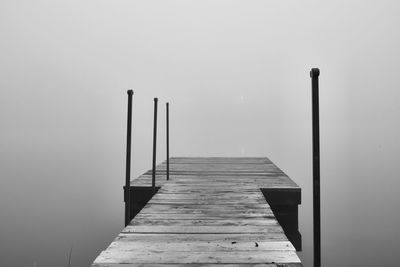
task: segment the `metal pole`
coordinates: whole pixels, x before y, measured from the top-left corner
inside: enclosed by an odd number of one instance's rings
[[[167,165],[167,172],[166,177],[168,181],[169,179],[169,104],[167,101],[166,106],[166,153],[167,161],[166,159]]]
[[[125,199],[124,197],[125,205],[125,226],[128,225],[131,219],[130,208],[131,204],[130,189],[130,182],[131,160],[131,138],[132,116],[132,102],[133,90],[127,90],[128,98],[127,120],[127,137],[126,158],[126,178],[124,191]]]
[[[155,192],[155,185],[156,167],[156,147],[157,129],[157,108],[158,98],[154,98],[154,117],[153,136],[153,153],[152,172],[152,183],[153,195]]]
[[[313,152],[313,226],[314,234],[313,232],[314,240],[314,267],[321,267],[321,230],[320,207],[320,155],[319,120],[319,81],[318,79],[320,72],[318,68],[313,68],[310,73],[312,81],[312,130],[313,146],[312,144]]]

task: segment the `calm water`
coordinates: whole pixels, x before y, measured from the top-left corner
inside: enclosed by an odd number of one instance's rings
[[[135,88],[134,111],[133,169],[135,177],[151,167],[152,97],[160,98],[160,133],[164,132],[164,101],[171,101],[171,156],[267,156],[303,188],[303,199],[299,216],[304,249],[300,256],[305,266],[312,266],[311,137],[310,67],[321,68],[321,118],[322,232],[323,266],[396,266],[397,262],[400,218],[397,205],[400,200],[398,189],[400,129],[397,116],[400,112],[398,78],[400,57],[399,4],[395,1],[335,1],[329,4],[318,1],[287,1],[276,3],[261,1],[97,1],[90,2],[71,1],[58,2],[42,1],[6,1],[0,4],[1,57],[0,68],[0,266],[67,266],[69,250],[72,246],[72,266],[88,266],[100,251],[107,247],[123,227],[123,208],[122,187],[124,179],[126,89]],[[164,160],[164,134],[159,134],[159,161]]]

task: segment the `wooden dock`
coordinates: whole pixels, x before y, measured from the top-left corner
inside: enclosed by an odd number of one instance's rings
[[[93,266],[157,266],[161,265],[178,266],[185,265],[228,266],[302,266],[296,253],[301,247],[301,237],[298,232],[297,205],[300,204],[301,190],[292,180],[267,158],[170,158],[170,180],[166,181],[166,163],[158,165],[156,178],[157,193],[153,196],[151,192],[151,171],[147,172],[131,182],[131,191],[134,203],[133,212],[134,217],[131,222],[103,252],[95,259]]]

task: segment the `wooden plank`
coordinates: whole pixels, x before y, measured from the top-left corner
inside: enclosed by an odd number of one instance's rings
[[[143,251],[138,251],[104,250],[94,262],[109,263],[121,263],[125,264],[130,263],[161,264],[184,264],[223,263],[234,263],[238,264],[261,263],[301,263],[295,251],[291,251],[269,250],[253,251],[250,253],[247,251],[236,250],[230,251],[195,251],[190,253],[186,253],[182,251],[155,251],[151,250]]]
[[[276,233],[283,233],[282,229],[277,223],[273,225],[261,226],[237,226],[239,225],[231,226],[226,225],[222,226],[206,226],[202,225],[186,226],[174,226],[154,225],[154,224],[146,226],[133,226],[129,225],[123,229],[122,233],[127,233],[131,232],[138,233],[175,233],[179,234],[196,233],[212,233],[216,234],[223,233],[221,234],[232,233],[257,233],[261,234]]]
[[[195,199],[170,199],[172,198],[164,199],[159,198],[157,199],[153,199],[148,202],[148,204],[157,204],[164,205],[162,204],[171,205],[193,205],[193,200]],[[196,203],[198,205],[212,205],[214,204],[216,200],[214,199],[198,199]],[[247,203],[250,204],[265,204],[265,199],[264,201],[257,199],[247,199]],[[218,199],[218,204],[225,205],[232,205],[232,201],[228,199]]]
[[[225,208],[234,208],[243,210],[244,209],[263,209],[270,210],[270,206],[264,202],[265,203],[259,202],[261,203],[249,203],[237,202],[239,203],[231,202],[227,202],[222,204],[218,203],[208,204],[199,204],[197,200],[196,202],[192,201],[194,202],[182,202],[173,204],[149,202],[146,206],[146,208],[153,208],[151,207],[162,209],[176,209],[180,208],[197,209],[206,209],[221,206]]]
[[[238,219],[234,220],[224,219],[217,220],[213,219],[200,219],[182,220],[179,218],[161,218],[157,219],[149,218],[138,218],[131,221],[130,225],[134,226],[137,225],[159,225],[190,226],[194,226],[198,225],[203,226],[262,226],[275,225],[279,222],[272,216],[270,218],[266,218],[258,219],[260,218],[246,219],[241,219],[243,220]]]
[[[272,214],[270,209],[266,210],[252,209],[242,209],[239,207],[231,206],[227,207],[219,206],[199,208],[194,207],[190,208],[180,208],[166,209],[161,205],[158,207],[146,207],[140,212],[144,214],[151,213],[157,213],[161,214],[163,213],[186,214],[210,214],[208,215],[216,214],[214,215],[223,214],[230,214],[234,212],[242,214],[256,214],[263,215]]]
[[[191,213],[186,214],[184,213],[163,213],[159,214],[155,213],[144,213],[140,212],[135,218],[150,218],[154,220],[159,219],[166,219],[177,218],[177,217],[181,220],[212,219],[216,220],[235,219],[241,220],[242,219],[248,219],[263,218],[268,219],[275,215],[273,213],[260,215],[261,214],[253,214],[239,213],[235,214],[231,213],[219,214],[205,214],[195,213],[197,214]]]
[[[240,195],[229,193],[222,194],[218,193],[211,193],[207,194],[207,192],[202,191],[204,192],[190,193],[192,194],[173,192],[174,193],[163,192],[163,194],[158,194],[151,199],[153,200],[162,199],[189,200],[193,200],[193,201],[197,200],[206,199],[204,200],[211,199],[216,201],[221,200],[228,200],[232,199],[232,203],[236,203],[233,201],[242,199],[243,203],[246,200],[262,200],[264,199],[259,197],[261,196],[255,196],[254,194],[250,195]],[[265,204],[265,199],[264,202]]]
[[[248,263],[242,264],[226,264],[218,263],[216,264],[202,263],[200,264],[168,264],[168,267],[176,267],[188,266],[216,267],[247,267],[251,266],[260,267],[300,267],[303,265],[300,263],[286,263],[274,264],[264,263],[256,264],[258,263],[246,264]],[[123,265],[119,263],[96,263],[92,266],[103,267],[121,267],[119,266],[128,267],[143,267],[141,266],[149,267],[149,266],[153,267],[157,267],[166,266],[166,264],[157,264],[153,263],[151,264],[129,263],[124,263]]]
[[[229,234],[185,234],[179,235],[173,234],[159,233],[155,234],[145,233],[120,233],[114,241],[123,240],[135,240],[139,242],[172,242],[185,243],[193,241],[205,242],[209,243],[226,241],[227,242],[241,243],[242,242],[254,242],[283,241],[287,241],[286,236],[280,233],[276,233],[273,235],[263,235],[251,233],[245,234],[237,234],[233,233]]]
[[[144,241],[131,238],[128,239],[118,240],[111,243],[108,249],[110,250],[133,251],[146,251],[150,250],[157,251],[164,251],[162,250],[173,251],[191,252],[200,251],[230,251],[234,250],[241,251],[266,251],[270,250],[289,251],[295,251],[295,249],[289,241],[251,241],[243,242],[220,240],[212,242],[200,241],[195,239],[184,242],[168,241],[164,242],[160,242],[156,239],[152,240],[145,239]]]

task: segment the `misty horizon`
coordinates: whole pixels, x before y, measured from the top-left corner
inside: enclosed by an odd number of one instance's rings
[[[125,170],[126,113],[126,90],[133,89],[132,179],[151,168],[153,108],[153,97],[159,97],[159,126],[157,164],[165,160],[165,103],[170,102],[170,156],[213,156],[268,157],[302,188],[302,203],[299,207],[299,225],[303,248],[299,255],[304,266],[312,266],[311,82],[309,72],[312,67],[320,67],[321,202],[322,236],[322,266],[367,266],[396,265],[400,218],[396,208],[400,198],[397,190],[400,168],[396,161],[400,145],[398,72],[400,59],[399,3],[395,1],[284,1],[278,2],[225,0],[183,1],[179,0],[59,2],[40,1],[3,1],[0,5],[1,58],[0,101],[0,214],[1,266],[67,266],[69,252],[72,246],[71,266],[89,266],[100,252],[106,248],[124,226],[123,186]]]

